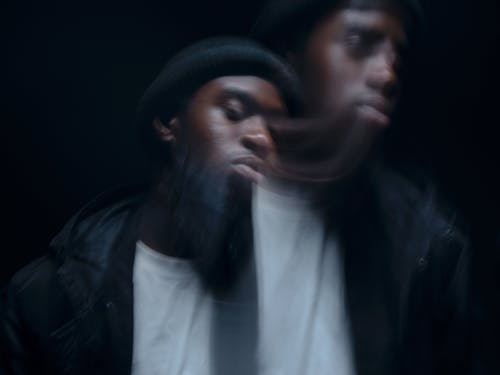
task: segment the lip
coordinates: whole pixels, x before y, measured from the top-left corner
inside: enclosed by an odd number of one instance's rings
[[[258,171],[262,169],[262,164],[263,164],[261,160],[255,157],[251,156],[244,156],[236,159],[231,162],[232,166],[237,173],[247,179],[251,181],[256,183],[260,182],[264,178],[263,174]]]
[[[390,101],[386,100],[382,98],[371,98],[366,100],[365,100],[358,103],[358,108],[363,117],[367,119],[371,123],[381,126],[385,127],[389,125],[391,121],[390,116],[392,112],[393,106]]]

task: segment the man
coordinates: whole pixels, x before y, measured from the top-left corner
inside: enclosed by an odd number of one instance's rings
[[[466,241],[456,227],[454,215],[446,214],[438,207],[433,189],[411,183],[387,168],[375,157],[376,141],[390,124],[399,94],[401,71],[407,49],[416,36],[421,21],[421,11],[416,1],[376,0],[306,0],[289,1],[270,1],[254,27],[254,36],[285,57],[295,67],[304,88],[306,119],[293,121],[275,121],[270,124],[280,159],[274,168],[273,175],[295,189],[297,184],[306,189],[313,189],[326,208],[326,224],[338,237],[338,246],[343,259],[341,270],[345,277],[348,334],[351,338],[355,373],[362,374],[416,373],[421,374],[466,372],[470,370],[467,332],[464,328],[465,318],[464,305],[467,289]],[[335,339],[336,334],[331,331],[334,338],[325,350],[337,351],[335,342],[344,348],[349,346],[349,339]],[[332,373],[343,371],[333,365]]]
[[[247,261],[252,238],[249,214],[251,184],[262,179],[262,167],[273,154],[273,144],[266,126],[268,119],[292,114],[298,110],[300,103],[295,77],[281,60],[252,42],[238,39],[213,39],[193,45],[172,59],[145,93],[138,110],[140,130],[159,168],[158,179],[145,193],[127,189],[104,194],[79,212],[52,242],[49,254],[33,262],[15,275],[3,296],[0,338],[0,347],[3,351],[2,366],[9,374],[145,374],[166,373],[173,374],[244,373],[251,369],[255,317],[252,313],[255,290],[252,286],[252,262]]]

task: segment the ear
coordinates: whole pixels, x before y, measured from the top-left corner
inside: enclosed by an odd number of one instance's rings
[[[173,118],[167,123],[164,123],[157,115],[154,119],[152,124],[156,135],[161,142],[165,142],[171,144],[175,143],[177,140],[179,129],[180,129],[178,116]]]

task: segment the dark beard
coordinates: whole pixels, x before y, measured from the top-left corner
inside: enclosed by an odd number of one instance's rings
[[[192,164],[178,171],[171,182],[172,194],[170,198],[173,220],[176,229],[175,238],[173,245],[179,255],[191,259],[203,283],[210,289],[218,293],[229,292],[235,285],[250,257],[253,239],[250,210],[251,202],[251,183],[242,180],[237,176],[218,173]]]

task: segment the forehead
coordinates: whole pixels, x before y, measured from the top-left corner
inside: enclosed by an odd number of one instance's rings
[[[404,25],[404,20],[396,13],[389,9],[376,8],[364,8],[351,7],[347,8],[343,8],[332,13],[325,18],[318,26],[317,30],[326,29],[334,33],[339,33],[348,30],[361,30],[388,36],[398,44],[403,45],[407,43],[407,34]]]
[[[376,10],[388,13],[399,19],[402,24],[406,23],[410,17],[411,12],[409,7],[405,1],[389,0],[344,0],[346,1],[341,1],[337,7],[337,9],[345,9],[368,10]]]
[[[283,110],[285,105],[279,90],[274,84],[262,78],[254,76],[224,76],[212,80],[201,87],[195,94],[196,97],[203,97],[209,100],[215,101],[226,98],[230,98],[250,100],[260,107],[272,110]]]

